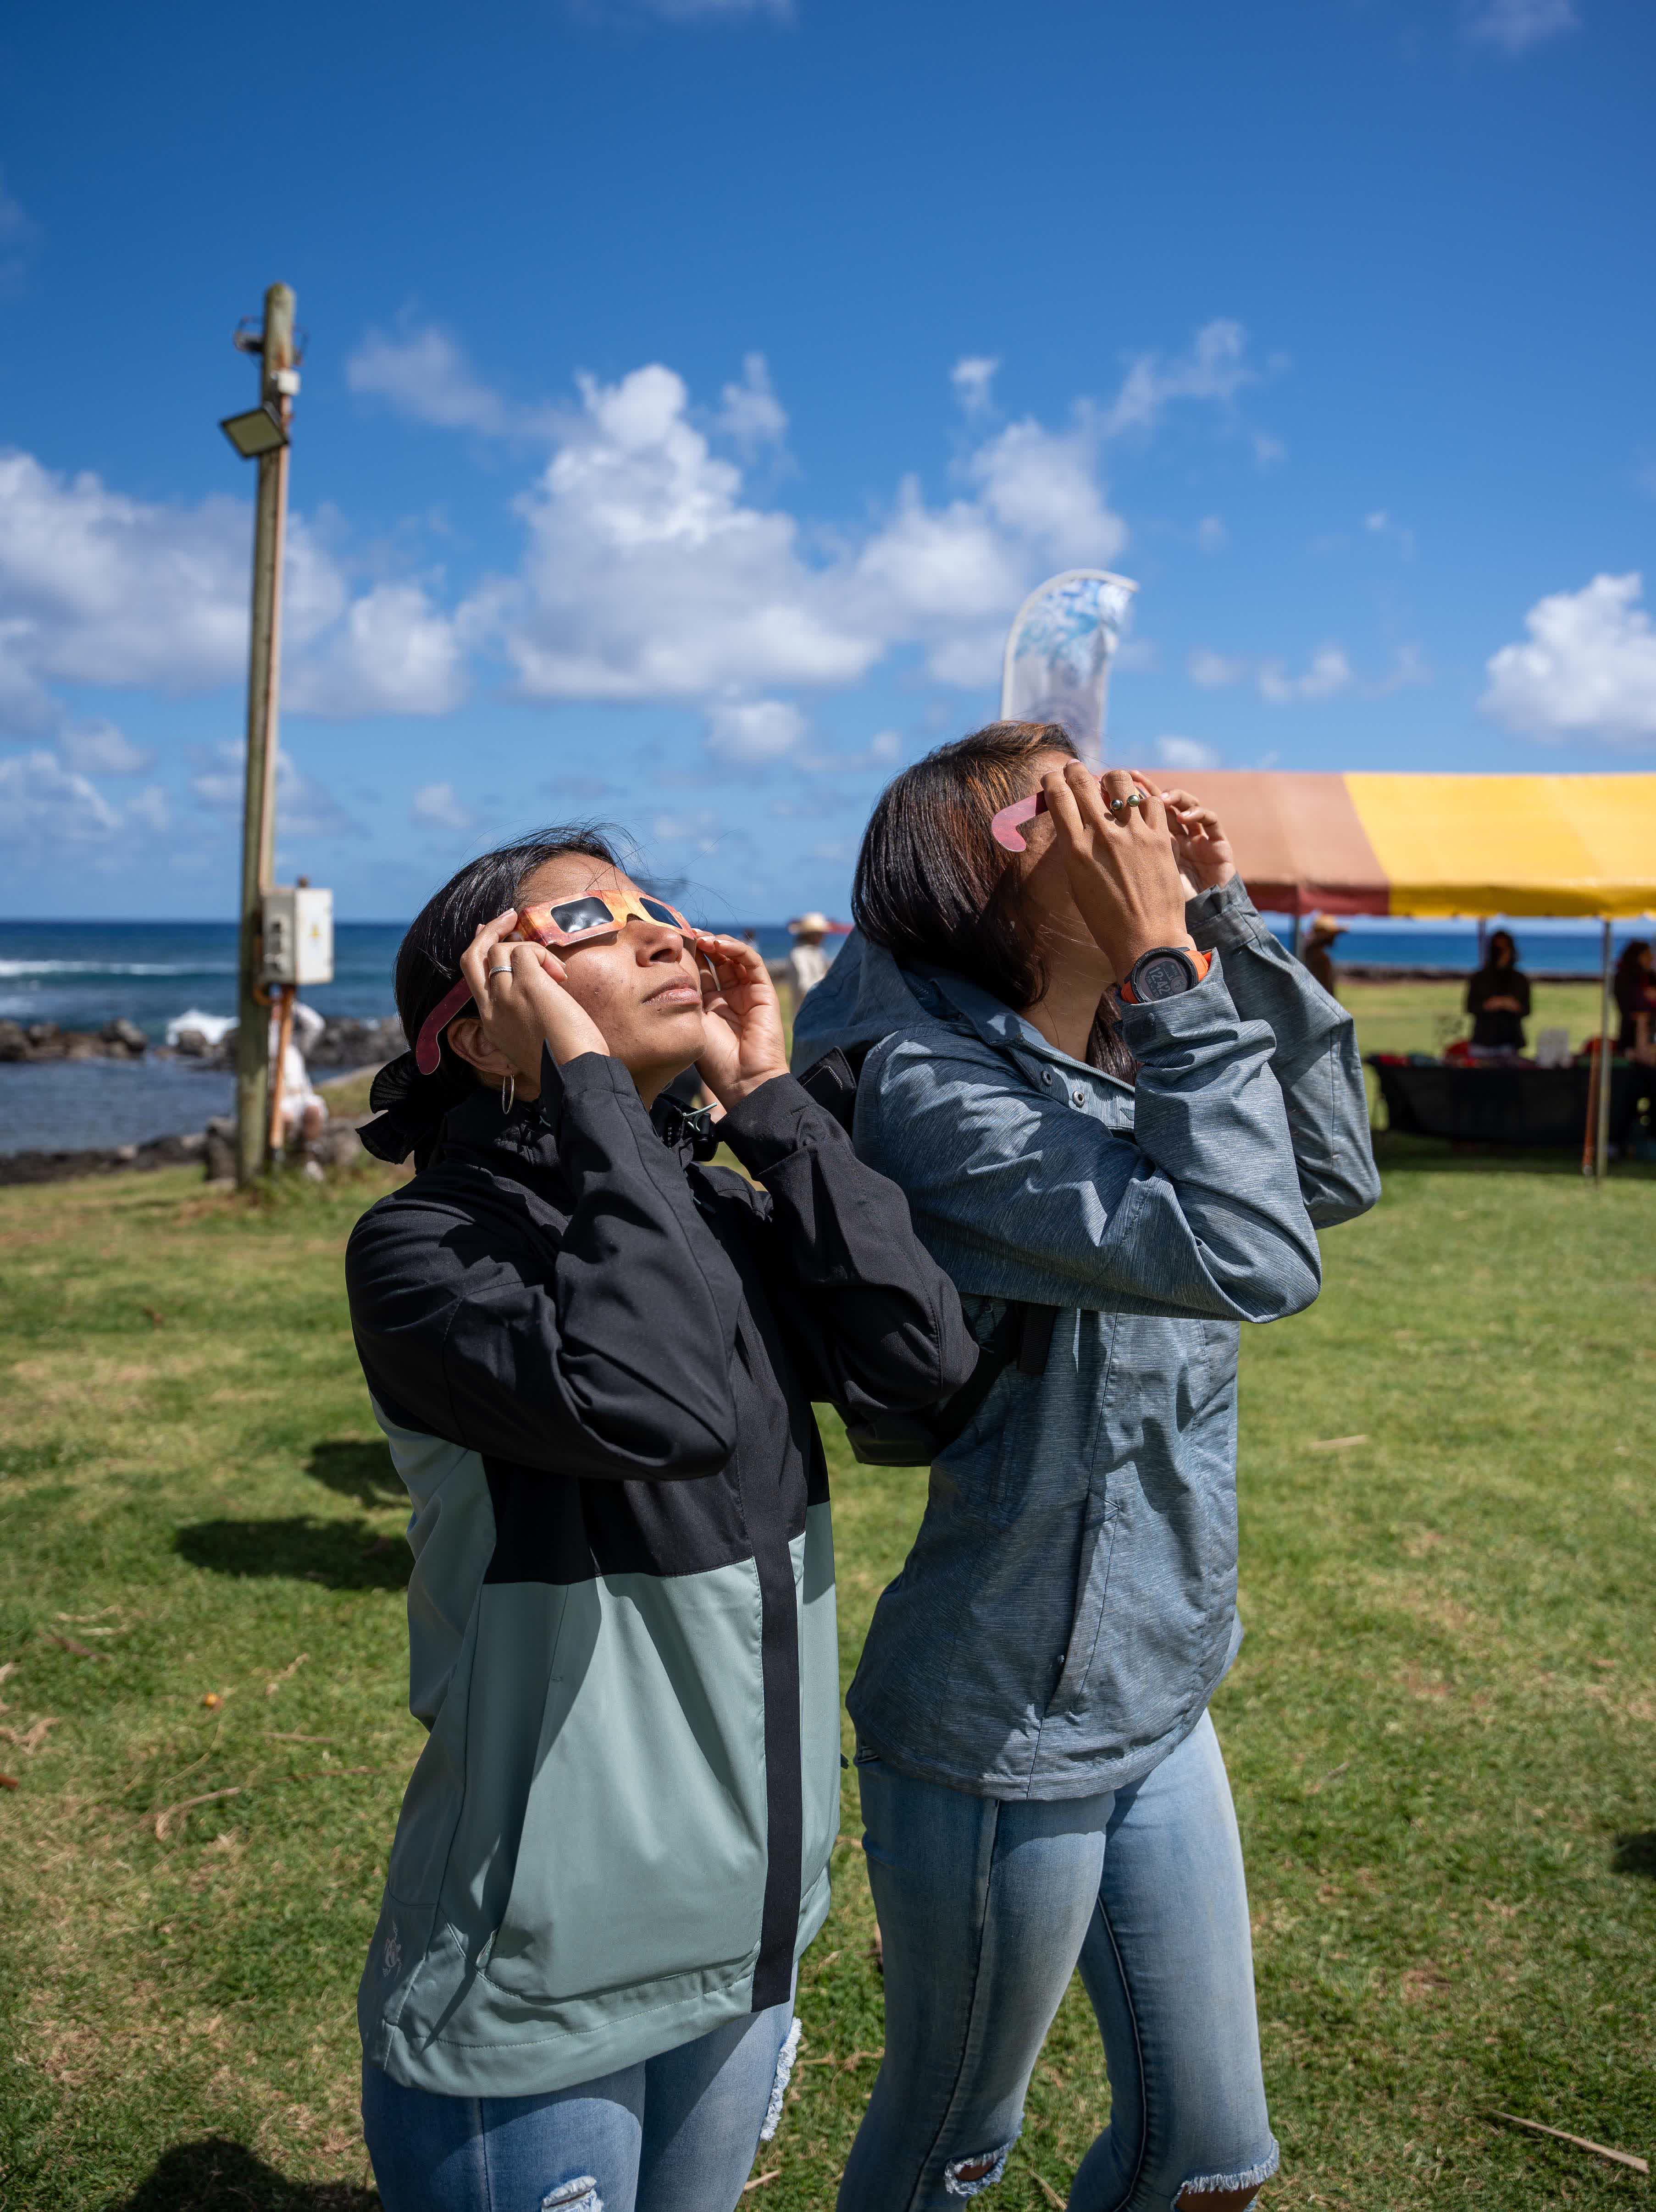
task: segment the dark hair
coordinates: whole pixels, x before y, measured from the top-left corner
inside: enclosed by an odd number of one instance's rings
[[[1502,945],[1506,946],[1509,957],[1505,964],[1516,969],[1518,962],[1518,949],[1512,933],[1504,929],[1498,929],[1491,933],[1488,939],[1484,963],[1486,970],[1494,970],[1499,964],[1495,957],[1496,947]]]
[[[459,976],[459,959],[480,926],[517,903],[525,883],[543,866],[569,854],[612,866],[622,866],[613,844],[595,825],[582,825],[543,829],[466,863],[425,905],[403,937],[394,965],[394,991],[398,1014],[409,1044]],[[401,1161],[412,1151],[422,1168],[433,1152],[444,1115],[476,1087],[476,1073],[452,1047],[445,1031],[439,1066],[430,1077],[419,1074],[411,1050],[381,1070],[372,1088],[370,1103],[381,1117],[359,1132],[367,1150],[389,1161]]]
[[[1001,721],[935,750],[897,776],[877,799],[860,848],[852,890],[852,916],[862,934],[906,965],[931,965],[966,976],[1017,1010],[1040,998],[1047,979],[1039,947],[1021,909],[1022,875],[990,833],[992,816],[1028,791],[1031,763],[1043,752],[1079,757],[1071,735],[1058,724]],[[1101,1004],[1089,1039],[1089,1063],[1130,1081],[1137,1069],[1112,1013]]]
[[[1620,987],[1637,980],[1641,972],[1641,955],[1649,955],[1652,948],[1649,940],[1635,939],[1629,941],[1623,947],[1618,957],[1614,977],[1615,985]]]

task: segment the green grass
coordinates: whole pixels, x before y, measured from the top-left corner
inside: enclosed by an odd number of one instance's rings
[[[1307,1316],[1245,1338],[1241,1402],[1245,1650],[1214,1708],[1232,1771],[1250,1869],[1265,2064],[1285,2170],[1266,2200],[1282,2207],[1598,2207],[1650,2201],[1634,2174],[1489,2124],[1497,2106],[1647,2156],[1656,2151],[1656,1522],[1650,1443],[1656,1183],[1636,1170],[1594,1191],[1578,1178],[1386,1143],[1386,1195],[1374,1214],[1326,1239],[1327,1289]],[[342,1240],[378,1176],[248,1204],[179,1173],[0,1193],[5,1377],[0,1414],[0,1766],[20,1784],[0,1800],[0,2203],[10,2212],[364,2212],[374,2202],[356,2130],[354,1992],[417,1728],[406,1716],[400,1497],[367,1414],[339,1286]],[[766,2212],[828,2208],[881,2044],[881,1998],[859,1853],[840,1847],[834,1917],[804,1964],[806,2043],[783,2132],[761,2161]],[[1025,2136],[991,2205],[1043,2212],[1108,2106],[1091,2019],[1072,1991],[1035,2075]],[[845,1664],[919,1517],[923,1477],[856,1469],[834,1445]]]

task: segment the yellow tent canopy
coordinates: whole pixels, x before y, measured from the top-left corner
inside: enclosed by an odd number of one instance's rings
[[[1656,912],[1656,775],[1336,774],[1209,771],[1184,774],[1179,780],[1219,813],[1256,906],[1288,913],[1381,914],[1426,917],[1535,915],[1623,917]]]

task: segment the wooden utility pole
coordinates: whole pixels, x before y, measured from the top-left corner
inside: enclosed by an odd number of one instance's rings
[[[268,1009],[261,988],[263,896],[273,879],[276,780],[278,749],[281,605],[289,451],[285,442],[259,457],[253,557],[240,933],[237,1054],[237,1182],[246,1187],[263,1173],[267,1156],[269,1095]],[[266,291],[262,340],[240,342],[259,359],[261,402],[277,410],[284,428],[290,422],[295,297],[290,287],[276,283]]]

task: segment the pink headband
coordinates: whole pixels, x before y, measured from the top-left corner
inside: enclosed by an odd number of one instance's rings
[[[420,1074],[429,1076],[437,1071],[440,1060],[442,1033],[448,1023],[472,1000],[470,986],[463,980],[456,984],[433,1010],[422,1026],[415,1048],[415,1058]]]

